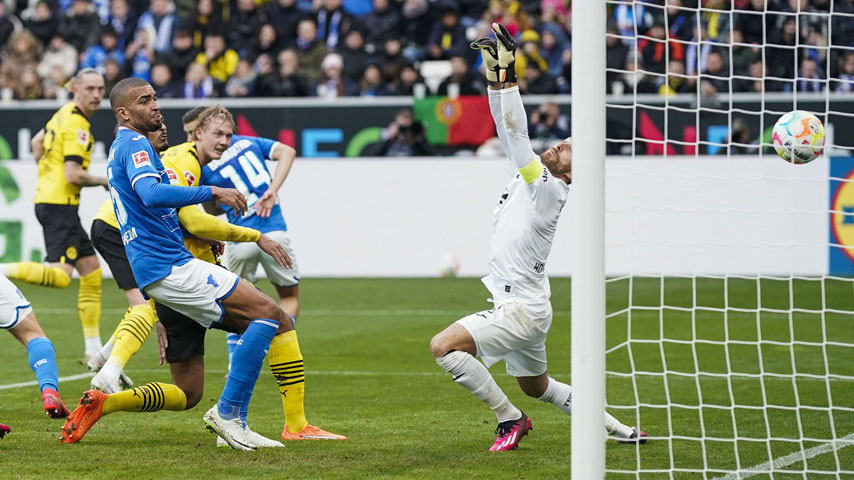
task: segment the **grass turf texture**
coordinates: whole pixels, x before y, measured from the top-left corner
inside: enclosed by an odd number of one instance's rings
[[[498,364],[491,370],[514,403],[531,416],[535,428],[514,453],[498,454],[486,451],[494,439],[495,418],[489,409],[457,385],[431,359],[427,345],[431,336],[461,316],[490,307],[478,279],[305,279],[301,287],[303,310],[297,326],[307,371],[307,415],[310,422],[350,438],[346,441],[289,442],[285,448],[247,453],[215,448],[215,437],[202,429],[201,415],[216,401],[224,381],[226,353],[222,332],[213,331],[208,335],[206,393],[198,407],[187,412],[117,413],[107,416],[77,445],[60,445],[58,437],[61,421],[45,418],[36,386],[0,389],[0,421],[13,427],[12,435],[0,441],[1,470],[19,478],[232,478],[245,477],[336,478],[552,478],[569,477],[570,439],[569,419],[555,407],[524,396]],[[823,296],[820,282],[794,282],[762,281],[761,307],[772,310],[757,315],[757,281],[698,279],[694,297],[691,279],[636,279],[609,282],[608,370],[630,374],[629,345],[637,371],[649,372],[633,376],[641,403],[667,405],[668,395],[673,408],[640,407],[643,428],[655,436],[673,433],[687,438],[655,441],[638,449],[609,442],[606,450],[608,469],[701,469],[703,465],[720,472],[737,469],[733,439],[734,422],[740,439],[737,450],[742,468],[768,461],[767,428],[776,439],[770,446],[775,458],[798,451],[798,416],[793,410],[736,408],[734,420],[729,408],[731,388],[738,404],[762,406],[762,386],[769,404],[792,407],[797,393],[801,405],[828,406],[825,381],[702,375],[695,381],[695,363],[705,372],[726,374],[728,357],[731,372],[758,373],[758,351],[751,343],[718,345],[722,339],[804,341],[792,349],[771,343],[760,348],[765,372],[791,373],[793,363],[799,373],[824,374],[822,349],[808,344],[825,338],[854,345],[852,314],[827,314],[824,338],[819,314],[805,312],[826,307],[854,313],[851,283],[826,281]],[[33,305],[43,327],[56,346],[61,378],[87,371],[76,361],[82,354],[82,335],[76,311],[76,282],[63,291],[19,284]],[[569,280],[556,278],[553,282],[555,319],[547,345],[551,375],[569,382]],[[249,420],[254,430],[276,439],[282,428],[281,405],[275,383],[265,366],[253,397]],[[33,380],[24,348],[8,335],[0,336],[3,385]],[[126,369],[136,382],[170,381],[168,369],[157,365],[157,341],[152,335]],[[124,297],[111,280],[105,281],[101,332],[106,340],[127,306]],[[827,411],[801,411],[801,427],[809,439],[831,438]],[[808,460],[809,470],[854,470],[854,448],[839,451],[840,468],[831,452]],[[632,377],[608,377],[608,399],[610,404],[635,405]],[[854,360],[851,347],[827,347],[830,374],[852,375]],[[849,405],[854,393],[853,381],[830,381],[834,405]],[[89,378],[60,383],[60,394],[73,409]],[[854,431],[854,415],[833,410],[837,438]],[[643,473],[640,478],[704,478],[695,472]],[[634,410],[611,410],[626,423],[633,424]],[[707,435],[717,440],[698,441],[701,418]],[[791,318],[773,309],[803,308]],[[629,291],[637,308],[626,313]],[[708,309],[684,311],[696,303]],[[800,462],[785,469],[804,469]],[[631,324],[632,343],[625,342]],[[774,478],[804,478],[777,474]],[[609,478],[636,478],[613,474]],[[261,286],[272,295],[269,283]]]

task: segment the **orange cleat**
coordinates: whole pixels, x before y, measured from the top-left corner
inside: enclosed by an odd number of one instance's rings
[[[60,439],[62,443],[77,443],[101,417],[104,402],[108,395],[97,390],[92,389],[85,392],[77,407],[68,417],[62,428]]]
[[[287,423],[283,430],[281,438],[283,440],[346,440],[345,436],[334,434],[317,427],[307,424],[303,430],[297,433],[289,433]]]
[[[58,392],[52,389],[46,388],[42,393],[42,397],[45,413],[50,417],[56,419],[65,418],[70,414],[64,403],[60,398]]]

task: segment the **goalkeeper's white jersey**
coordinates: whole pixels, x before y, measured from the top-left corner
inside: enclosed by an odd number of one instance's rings
[[[510,181],[502,194],[494,211],[493,229],[489,267],[489,275],[481,279],[491,293],[496,304],[514,301],[530,304],[540,304],[548,302],[551,293],[546,267],[559,217],[566,201],[569,185],[563,180],[553,177],[544,166],[542,175],[528,185],[518,172]]]

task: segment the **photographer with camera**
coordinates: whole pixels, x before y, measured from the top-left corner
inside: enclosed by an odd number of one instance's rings
[[[382,141],[372,155],[377,156],[400,157],[415,156],[432,156],[436,154],[426,141],[426,132],[423,124],[414,118],[411,110],[403,109],[396,114],[395,118],[383,132]]]
[[[530,119],[530,139],[534,152],[542,152],[552,145],[556,142],[570,136],[570,124],[568,116],[561,113],[558,105],[552,102],[544,102],[538,109],[532,112]]]

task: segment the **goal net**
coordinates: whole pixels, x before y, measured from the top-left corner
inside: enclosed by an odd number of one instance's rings
[[[754,478],[789,479],[852,478],[854,470],[854,150],[854,2],[847,0],[607,0],[607,152],[605,192],[605,265],[606,283],[605,398],[608,411],[627,424],[638,425],[651,436],[648,445],[628,447],[609,441],[605,451],[606,478]],[[826,127],[826,153],[807,165],[789,165],[771,149],[771,130],[781,114],[802,109],[818,115]]]

